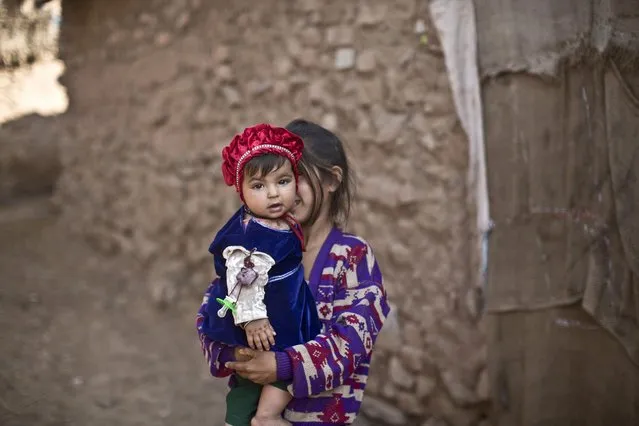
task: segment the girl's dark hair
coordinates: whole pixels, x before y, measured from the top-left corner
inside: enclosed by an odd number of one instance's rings
[[[243,167],[244,176],[263,178],[267,174],[276,170],[283,166],[287,159],[286,157],[280,155],[270,154],[266,154],[252,157]]]
[[[329,215],[334,224],[345,225],[350,214],[351,204],[354,192],[354,179],[348,159],[342,142],[334,133],[319,125],[303,119],[296,119],[285,125],[286,129],[299,136],[304,142],[303,155],[299,165],[299,170],[309,181],[312,187],[315,199],[311,219],[311,223],[316,220],[323,200],[323,193],[321,184],[331,180],[334,176],[331,169],[337,165],[342,171],[342,179],[338,187],[331,195]]]

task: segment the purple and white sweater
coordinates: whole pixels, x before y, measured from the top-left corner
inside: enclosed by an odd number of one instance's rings
[[[333,228],[319,252],[310,274],[309,285],[314,296],[322,326],[322,332],[314,340],[288,348],[283,352],[276,353],[278,380],[292,381],[289,390],[294,397],[285,410],[284,417],[295,426],[352,424],[359,411],[368,375],[374,343],[389,312],[381,272],[369,245],[360,238]],[[223,344],[212,341],[199,330],[207,315],[205,308],[209,298],[210,286],[197,315],[197,326],[203,352],[214,377],[223,377],[231,375],[233,371],[225,367],[225,363],[233,359],[233,349]],[[216,285],[217,280],[210,285]]]

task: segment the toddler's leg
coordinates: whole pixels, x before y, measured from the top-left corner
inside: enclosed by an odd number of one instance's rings
[[[289,392],[271,385],[267,385],[263,387],[257,409],[257,413],[251,422],[251,426],[288,426],[291,424],[282,418],[282,414],[292,397]]]

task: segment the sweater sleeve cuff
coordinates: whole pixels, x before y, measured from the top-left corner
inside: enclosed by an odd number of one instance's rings
[[[228,362],[235,361],[234,351],[234,347],[229,346],[225,346],[220,352],[218,359],[220,365],[224,366]]]
[[[275,352],[277,371],[276,373],[278,381],[287,381],[292,380],[293,376],[293,369],[291,360],[289,356],[286,352]]]

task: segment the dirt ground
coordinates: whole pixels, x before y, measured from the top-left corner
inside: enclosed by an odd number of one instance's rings
[[[69,237],[50,211],[47,199],[38,199],[0,208],[0,426],[52,425],[106,426],[222,424],[225,381],[210,378],[200,352],[194,325],[194,314],[200,301],[194,300],[165,311],[159,311],[148,304],[146,288],[133,281],[125,259],[103,259],[81,241]]]

